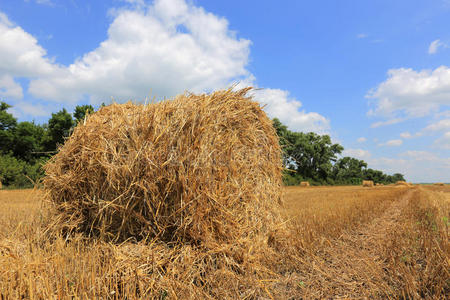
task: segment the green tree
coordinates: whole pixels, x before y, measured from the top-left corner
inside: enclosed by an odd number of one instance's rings
[[[360,184],[362,180],[363,174],[364,169],[367,168],[367,163],[362,160],[350,157],[344,157],[338,160],[337,160],[333,167],[333,175],[336,182],[342,184]]]
[[[337,154],[341,153],[343,149],[342,145],[332,143],[331,138],[327,135],[319,135],[312,132],[308,133],[294,132],[289,134],[288,138],[289,146],[286,148],[288,156],[297,171],[302,177],[324,182],[326,182],[332,171],[332,162],[337,161]]]
[[[399,173],[396,173],[392,175],[392,179],[391,183],[394,183],[398,181],[405,181],[404,175],[403,175]]]
[[[278,136],[280,145],[282,149],[283,159],[284,165],[288,168],[291,162],[291,161],[289,157],[290,147],[292,146],[289,141],[289,136],[291,133],[287,128],[287,126],[283,125],[277,118],[273,118],[273,125],[275,129]]]
[[[71,130],[74,125],[74,122],[71,115],[65,110],[67,109],[63,109],[56,113],[52,113],[52,117],[49,119],[48,124],[47,133],[44,142],[45,147],[46,151],[55,151],[59,145],[65,144],[64,143],[65,138],[69,136]]]
[[[386,176],[388,176],[381,171],[369,168],[364,171],[363,178],[365,180],[371,180],[375,182],[373,183],[386,183]]]
[[[43,127],[35,124],[34,122],[20,122],[16,127],[14,133],[14,144],[12,148],[15,157],[29,162],[33,163],[35,159],[41,156],[40,152],[44,151],[43,150],[42,140],[45,134],[45,131]]]
[[[284,184],[291,185],[297,184],[301,181],[307,180],[313,183],[344,184],[360,184],[363,179],[372,180],[377,183],[389,183],[404,179],[402,174],[386,175],[382,171],[371,169],[367,169],[367,163],[362,160],[349,157],[344,157],[338,160],[337,155],[341,153],[344,149],[341,145],[332,143],[331,138],[327,135],[320,135],[313,133],[292,132],[284,125],[276,118],[273,121],[273,125],[279,138],[280,145],[283,152],[283,161],[285,168],[283,175]]]
[[[75,110],[73,115],[76,123],[77,124],[85,119],[85,116],[93,113],[94,111],[94,110],[93,106],[89,105],[79,105],[75,107]]]
[[[308,133],[296,132],[291,131],[277,119],[273,119],[273,125],[278,135],[283,152],[283,161],[286,168],[297,171],[296,178],[310,179],[321,182],[326,182],[331,178],[333,165],[332,163],[337,160],[337,155],[343,151],[343,147],[338,144],[333,144],[329,135],[319,135],[312,132]]]
[[[22,161],[17,159],[10,154],[6,155],[0,155],[0,179],[5,186],[15,186],[19,182],[24,182],[26,179],[24,172],[24,170],[26,163]]]
[[[13,107],[5,102],[0,102],[0,153],[7,153],[11,150],[14,140],[14,130],[17,124],[16,118],[11,114],[7,112],[7,109]]]

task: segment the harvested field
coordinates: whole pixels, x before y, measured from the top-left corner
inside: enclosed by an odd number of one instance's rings
[[[284,217],[288,230],[279,234],[293,243],[288,244],[279,242],[271,246],[276,259],[276,265],[269,259],[258,267],[265,269],[266,278],[258,279],[245,269],[246,263],[242,262],[215,269],[196,270],[192,266],[202,266],[198,262],[207,257],[191,246],[168,248],[160,244],[149,245],[127,242],[115,245],[97,240],[88,240],[79,236],[67,242],[61,237],[48,236],[44,231],[49,221],[38,190],[0,191],[0,298],[8,299],[91,298],[120,299],[126,296],[130,299],[154,297],[160,299],[235,299],[239,298],[262,299],[373,298],[444,299],[450,290],[448,233],[450,204],[450,186],[430,186],[414,188],[380,187],[376,189],[366,189],[362,187],[313,187],[306,189],[298,187],[284,187]],[[250,248],[248,253],[242,253],[242,259],[252,266],[253,252]],[[193,272],[199,272],[198,281],[189,281]],[[243,270],[232,268],[243,266]]]

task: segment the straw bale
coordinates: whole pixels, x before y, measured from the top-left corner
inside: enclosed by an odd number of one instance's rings
[[[405,181],[397,181],[395,185],[398,186],[407,186],[407,187],[411,186],[410,184]]]
[[[371,180],[363,180],[362,185],[364,187],[372,187],[374,186],[374,182]]]
[[[237,91],[229,89],[201,95],[187,94],[180,95],[171,100],[145,105],[131,104],[114,104],[103,108],[76,127],[72,135],[45,166],[46,176],[43,181],[47,199],[53,204],[56,212],[54,225],[66,233],[78,232],[109,241],[139,240],[156,238],[168,244],[179,242],[214,247],[225,241],[243,239],[260,234],[266,234],[276,226],[280,219],[276,208],[281,202],[281,153],[276,133],[271,122],[259,105],[248,94],[251,87]]]
[[[434,183],[434,185],[439,186],[444,186],[444,183]],[[0,184],[0,186],[1,186],[1,185]]]
[[[309,187],[310,185],[311,184],[307,181],[302,181],[300,184],[300,186],[305,187]]]

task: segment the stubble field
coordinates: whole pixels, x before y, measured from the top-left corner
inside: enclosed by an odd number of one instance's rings
[[[450,186],[446,186],[384,187],[365,188],[359,187],[285,187],[284,192],[284,218],[290,232],[285,238],[295,244],[295,253],[281,253],[277,266],[270,269],[272,273],[267,280],[250,281],[252,274],[234,270],[235,282],[183,282],[183,272],[172,274],[156,246],[128,243],[117,245],[77,237],[68,241],[60,237],[49,237],[46,227],[51,218],[39,190],[0,190],[0,299],[73,299],[94,298],[113,299],[126,297],[130,299],[143,298],[175,299],[194,298],[293,299],[344,298],[399,299],[444,299],[450,292],[450,268],[448,235],[450,207]],[[200,270],[199,274],[208,280],[208,270]],[[169,264],[191,264],[187,260]],[[250,292],[248,286],[258,282]]]

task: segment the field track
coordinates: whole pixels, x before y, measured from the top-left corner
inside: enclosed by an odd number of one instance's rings
[[[385,287],[383,276],[374,276],[374,274],[383,274],[382,270],[386,268],[385,263],[377,250],[379,250],[379,245],[384,243],[388,238],[389,233],[395,231],[399,224],[399,219],[403,210],[408,204],[414,192],[413,190],[409,190],[406,194],[389,206],[382,215],[376,218],[371,222],[361,225],[358,229],[345,231],[338,239],[333,240],[329,243],[329,247],[325,247],[315,255],[310,257],[311,259],[307,264],[312,266],[309,273],[303,280],[305,282],[311,282],[315,284],[308,286],[310,293],[319,297],[325,296],[322,290],[323,286],[327,286],[329,292],[341,297],[358,295],[362,295],[369,289],[373,291]]]

